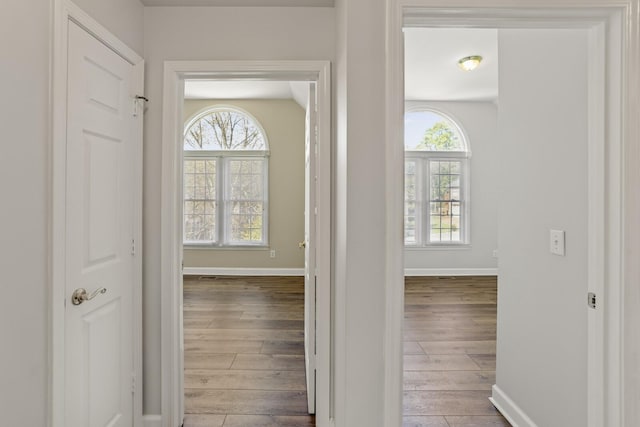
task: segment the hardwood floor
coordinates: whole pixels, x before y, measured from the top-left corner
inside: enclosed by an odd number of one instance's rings
[[[185,386],[185,427],[315,427],[314,417],[307,415],[305,383],[303,333],[303,279],[296,277],[200,277],[186,276],[184,283]],[[495,379],[496,278],[473,277],[450,279],[407,277],[406,282],[404,348],[405,355],[404,380],[404,427],[490,427],[509,426],[487,399]]]
[[[406,277],[405,282],[404,365],[403,427],[488,427],[511,426],[488,401],[495,379],[496,295],[497,290],[495,277],[471,277],[449,278],[425,277]]]
[[[185,389],[185,427],[315,427],[314,417],[307,414],[307,406],[303,335],[304,331],[304,298],[303,279],[298,277],[200,277],[186,276],[184,282]]]

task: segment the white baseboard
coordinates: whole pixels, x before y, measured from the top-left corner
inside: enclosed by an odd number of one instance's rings
[[[222,276],[304,276],[304,268],[226,268],[204,267],[186,267],[182,270],[184,275]]]
[[[489,399],[491,402],[513,427],[537,427],[537,425],[525,414],[523,410],[504,393],[497,385],[492,385],[492,395]]]
[[[405,276],[498,276],[498,268],[405,268]]]
[[[143,415],[143,427],[162,427],[162,419],[161,415]]]
[[[209,267],[185,267],[182,274],[187,275],[218,276],[304,276],[304,268],[231,268]],[[498,268],[405,268],[405,276],[496,276],[498,273]]]

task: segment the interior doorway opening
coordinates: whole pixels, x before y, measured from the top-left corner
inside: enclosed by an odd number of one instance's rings
[[[498,222],[499,204],[498,189],[498,30],[494,28],[404,28],[405,79],[404,140],[405,159],[404,242],[405,267],[404,368],[403,420],[405,424],[419,425],[429,422],[457,425],[462,422],[510,426],[508,422],[488,400],[495,381],[496,341]],[[457,61],[470,56],[482,56],[480,65],[473,71],[463,71]]]
[[[550,233],[555,228],[549,225],[555,221],[564,222],[568,227],[579,226],[570,233],[574,235],[573,261],[565,259],[558,262],[567,264],[572,264],[571,269],[583,277],[579,286],[574,287],[573,297],[566,299],[565,303],[572,307],[575,300],[575,315],[572,319],[580,325],[580,330],[585,331],[581,335],[585,345],[571,345],[580,355],[582,369],[580,375],[588,386],[579,389],[589,388],[585,396],[580,396],[580,404],[576,406],[585,410],[578,413],[585,413],[584,425],[602,425],[604,406],[610,404],[605,401],[600,393],[602,385],[601,380],[603,373],[602,356],[604,349],[601,340],[603,312],[588,312],[586,307],[579,307],[577,303],[592,286],[599,287],[598,278],[603,273],[605,264],[612,261],[601,254],[597,254],[593,247],[605,244],[601,237],[611,224],[605,223],[602,205],[598,206],[593,200],[604,200],[605,196],[603,186],[607,179],[608,174],[615,173],[616,168],[610,169],[605,168],[603,153],[609,150],[616,152],[620,140],[615,137],[606,146],[601,130],[607,119],[604,112],[606,79],[600,67],[604,67],[602,59],[606,51],[619,40],[615,32],[606,33],[602,26],[587,22],[578,25],[580,18],[576,17],[568,22],[549,24],[541,27],[539,19],[536,26],[525,19],[522,14],[516,26],[512,20],[507,25],[504,21],[496,26],[498,33],[502,31],[514,40],[525,40],[521,37],[525,33],[543,35],[539,41],[533,36],[530,41],[545,44],[545,31],[549,31],[547,35],[555,32],[563,42],[572,43],[563,38],[573,31],[577,43],[583,54],[580,60],[585,64],[586,68],[583,73],[578,75],[569,71],[570,79],[580,79],[581,85],[579,92],[577,88],[567,90],[575,90],[579,97],[587,92],[590,97],[582,97],[579,105],[575,105],[575,109],[580,109],[582,115],[579,122],[574,122],[573,132],[584,135],[576,144],[563,140],[562,142],[571,145],[573,157],[566,162],[577,170],[581,178],[573,184],[579,185],[582,194],[587,195],[578,204],[583,207],[581,212],[574,212],[572,218],[581,218],[576,223],[570,223],[571,219],[561,219],[561,215],[549,218],[541,228],[543,232],[538,240],[540,254],[550,251],[549,243]],[[536,211],[531,205],[525,208],[527,204],[526,197],[518,201],[513,200],[512,206],[507,205],[501,200],[502,205],[499,213],[500,221],[505,221],[510,226],[499,225],[501,232],[500,243],[494,249],[489,251],[487,256],[500,256],[500,264],[495,266],[501,283],[510,283],[509,287],[497,292],[503,296],[498,299],[504,301],[515,296],[511,293],[518,280],[518,271],[524,273],[526,269],[525,263],[517,261],[518,257],[522,260],[522,253],[528,253],[527,259],[531,260],[531,248],[527,250],[520,247],[516,250],[514,246],[509,244],[509,237],[519,238],[522,242],[528,239],[519,234],[507,231],[514,224],[511,215],[516,211],[512,207],[520,205],[521,209],[520,214],[526,214],[525,210]],[[518,194],[516,187],[510,184],[507,180],[511,180],[511,184],[517,180],[510,177],[518,175],[519,171],[526,174],[526,166],[523,168],[523,162],[534,161],[535,156],[528,156],[529,152],[522,146],[515,149],[516,144],[505,146],[507,138],[513,139],[516,134],[514,130],[517,125],[513,125],[518,117],[535,117],[536,111],[526,111],[522,104],[518,106],[518,101],[512,92],[510,100],[508,92],[505,101],[501,99],[498,103],[498,108],[501,115],[499,126],[502,149],[506,149],[511,161],[506,167],[502,164],[496,165],[500,170],[502,180],[500,184],[503,190],[507,188],[514,194]],[[445,25],[439,19],[438,10],[428,16],[422,11],[416,10],[413,15],[411,9],[406,9],[402,24],[406,27],[403,36],[398,42],[407,43],[411,32],[425,28],[434,30],[457,29],[487,28],[487,23],[492,20],[485,16],[484,22],[476,21],[470,16],[463,18],[449,19]],[[523,411],[509,399],[504,397],[509,395],[499,388],[500,383],[505,384],[509,381],[509,367],[502,369],[502,381],[497,381],[498,386],[494,385],[491,392],[492,401],[510,421],[520,425],[527,425],[531,421]],[[498,325],[504,325],[498,329],[504,331],[509,329],[509,324],[517,314],[513,310],[514,304],[503,304],[503,319],[510,319],[501,323],[500,302],[498,308]],[[517,346],[505,339],[509,334],[498,334],[497,342],[498,354],[502,353],[502,360],[508,359],[510,354]],[[503,71],[508,71],[512,79],[516,69],[513,61],[506,60],[506,65],[500,67],[500,78],[503,79]],[[532,79],[522,76],[520,84],[542,87],[544,91],[549,88]],[[525,89],[520,91],[531,98],[539,109],[545,104],[539,100],[535,100],[536,95]],[[431,274],[449,274],[456,275],[455,268],[447,269],[431,270]],[[450,61],[455,68],[458,59],[467,56],[481,54],[475,53],[452,55]],[[471,146],[473,153],[471,164],[471,180],[475,177],[473,171],[476,161],[476,152],[472,139]],[[613,200],[617,200],[617,195],[621,189],[615,185],[607,189]],[[553,169],[554,160],[547,161],[543,158],[535,161],[539,165],[546,165]],[[607,93],[607,99],[619,99],[620,94],[619,89]],[[503,87],[514,91],[514,86],[511,81],[504,85],[500,84],[500,95],[502,99]],[[405,266],[411,262],[412,256],[410,251],[405,250]],[[540,261],[541,277],[547,272],[546,261]],[[570,64],[559,65],[562,61],[556,61],[553,66],[571,70]],[[525,191],[530,197],[535,198],[535,185]],[[404,76],[408,81],[408,72],[405,67],[410,65],[405,61],[402,70]],[[563,255],[545,255],[551,263],[559,260],[553,257]],[[438,260],[438,255],[430,251],[427,258]],[[471,245],[475,244],[473,223],[471,227],[472,238]],[[423,271],[417,272],[428,276],[428,267],[423,267]],[[508,46],[509,38],[505,37],[501,46]],[[553,294],[557,291],[551,290],[542,292],[546,295]],[[471,215],[475,214],[476,205],[472,203]],[[429,188],[437,192],[440,188],[436,185]],[[517,155],[524,157],[519,162],[514,160]],[[526,222],[531,226],[535,226],[536,220]],[[585,346],[590,350],[586,355],[582,350]],[[515,12],[511,11],[501,18],[506,18]],[[550,94],[546,102],[558,94]],[[399,102],[392,110],[400,110]],[[556,88],[557,93],[562,93],[567,91]],[[407,220],[407,212],[405,203],[405,225]],[[407,311],[405,315],[405,321],[411,315]],[[407,393],[403,407],[407,408]],[[556,153],[558,158],[568,154]],[[405,53],[409,54],[407,44],[405,44]],[[569,191],[567,186],[561,193]],[[614,224],[620,219],[612,219]],[[559,231],[565,231],[562,225]],[[461,271],[459,275],[464,275],[465,271]],[[611,67],[617,69],[618,64]],[[401,110],[405,112],[405,104]],[[516,114],[508,114],[517,110]],[[586,339],[587,331],[590,338]],[[426,210],[429,215],[432,210]],[[526,298],[523,303],[526,308]],[[560,105],[551,103],[555,107]],[[604,290],[598,287],[599,292]],[[560,43],[556,37],[555,42]],[[595,371],[590,370],[593,366]],[[472,195],[474,190],[472,186]]]
[[[165,92],[165,139],[163,143],[165,159],[166,209],[163,213],[163,224],[174,231],[164,247],[163,259],[168,260],[166,281],[163,285],[163,309],[172,314],[163,325],[163,336],[170,337],[163,348],[163,374],[167,382],[163,381],[164,413],[180,424],[184,418],[184,390],[183,265],[185,274],[210,275],[304,275],[304,302],[305,382],[307,389],[307,412],[316,414],[317,426],[328,422],[329,380],[329,311],[330,237],[328,233],[318,234],[317,229],[329,230],[330,167],[329,96],[329,63],[312,61],[236,62],[171,62],[166,69]],[[200,127],[219,121],[217,139],[221,134],[220,121],[243,127],[242,139],[254,129],[265,131],[268,114],[274,115],[275,105],[263,105],[262,113],[249,111],[252,107],[238,93],[252,86],[245,97],[255,99],[259,91],[288,90],[287,101],[262,94],[264,102],[287,104],[289,108],[301,110],[294,100],[296,91],[305,105],[302,111],[302,127],[308,130],[298,141],[298,153],[303,153],[296,164],[302,183],[285,169],[289,160],[275,158],[275,143],[268,131],[263,133],[266,142],[256,150],[249,150],[240,143],[240,149],[230,153],[219,147],[185,155],[185,124],[187,109],[192,108],[189,124],[201,118],[206,122]],[[291,241],[276,247],[271,246],[292,223],[291,219],[281,219],[280,230],[273,221],[278,209],[291,214],[283,204],[292,193],[278,195],[271,184],[277,180],[272,172],[278,161],[279,180],[292,179],[291,185],[306,187],[297,203],[305,205],[303,225],[291,252]],[[193,105],[207,101],[190,101],[186,95],[195,86],[206,86],[211,81],[217,94],[228,91],[225,96],[215,96],[214,105]],[[304,251],[304,266],[269,268],[269,262],[273,263],[288,252],[297,255]],[[200,265],[205,251],[213,252],[218,260],[239,258],[243,252],[247,259],[243,267],[233,264]],[[204,222],[211,226],[199,242],[193,226]],[[203,202],[212,209],[211,216],[205,208],[196,207],[194,203],[203,194],[212,198]],[[193,179],[205,182],[202,189],[193,187],[188,191],[183,187]],[[241,115],[255,122],[248,127],[234,119]],[[183,239],[190,232],[191,241],[188,254]],[[199,166],[204,166],[203,176],[187,177],[187,172],[200,176]],[[267,264],[256,265],[258,257],[265,257]],[[286,153],[286,145],[278,149],[280,156]],[[183,195],[195,196],[194,200],[183,199]],[[287,127],[287,118],[277,128]],[[209,165],[212,176],[206,177]],[[193,157],[193,165],[185,163]],[[231,329],[239,329],[230,321]]]
[[[185,80],[183,172],[182,176],[184,261],[183,309],[185,352],[185,424],[223,418],[228,422],[259,423],[268,416],[304,425],[314,425],[315,401],[315,372],[312,368],[315,364],[315,338],[311,326],[315,326],[314,290],[308,270],[315,254],[315,239],[308,234],[316,218],[306,216],[316,191],[308,185],[315,180],[315,153],[309,153],[315,131],[315,81],[264,81]]]

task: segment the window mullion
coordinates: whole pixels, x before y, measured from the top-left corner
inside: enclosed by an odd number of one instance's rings
[[[422,234],[424,228],[423,224],[424,218],[424,199],[423,191],[424,193],[423,172],[423,159],[419,158],[415,159],[416,170],[415,183],[416,187],[415,192],[415,210],[416,218],[415,223],[416,231],[415,229],[416,246],[422,246],[424,241]]]
[[[461,198],[460,213],[462,217],[460,221],[460,225],[462,228],[461,238],[464,243],[470,242],[470,191],[469,175],[470,177],[469,163],[469,159],[463,159],[461,166],[461,176],[460,180],[461,192]]]
[[[219,166],[217,169],[216,183],[219,196],[219,201],[217,205],[217,215],[219,219],[217,223],[217,242],[218,246],[222,246],[226,244],[227,240],[226,226],[227,222],[226,213],[227,209],[226,205],[227,201],[227,194],[226,181],[229,181],[226,177],[228,167],[227,166],[227,159],[223,157],[218,157]]]
[[[424,199],[421,212],[422,214],[421,244],[424,246],[431,243],[430,235],[431,231],[431,217],[430,213],[431,207],[431,200],[432,180],[429,157],[425,155],[425,158],[421,159],[421,170],[423,174],[421,178],[422,184],[427,187],[422,192]]]
[[[267,157],[265,156],[262,160],[262,169],[263,173],[262,180],[263,187],[262,200],[263,211],[262,214],[262,236],[263,240],[262,243],[265,244],[269,241],[268,227],[269,221],[269,189],[268,184],[269,180],[268,178],[269,174]]]

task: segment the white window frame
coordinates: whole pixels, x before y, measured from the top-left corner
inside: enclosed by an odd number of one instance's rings
[[[184,129],[184,137],[193,124],[206,115],[218,111],[232,111],[246,116],[260,131],[265,144],[265,150],[187,150],[183,150],[183,162],[190,159],[216,159],[216,217],[215,232],[216,240],[210,241],[201,241],[185,240],[186,236],[183,229],[183,247],[191,249],[197,248],[204,249],[264,248],[269,246],[268,226],[269,222],[269,184],[268,180],[269,174],[269,145],[266,133],[258,120],[245,110],[234,106],[224,105],[217,105],[203,109],[195,114],[187,123]],[[231,215],[226,207],[230,192],[229,161],[244,159],[261,160],[263,164],[262,172],[263,194],[262,203],[263,201],[262,242],[247,242],[235,241],[231,239],[230,220]],[[184,185],[182,190],[182,201],[184,204]],[[185,216],[183,212],[182,225],[184,229]]]
[[[405,168],[407,160],[416,161],[416,210],[415,243],[408,243],[404,239],[404,248],[409,249],[443,249],[466,248],[471,246],[470,213],[470,161],[471,153],[469,147],[469,141],[464,130],[454,118],[449,114],[433,108],[420,105],[415,105],[406,109],[405,113],[416,112],[428,112],[439,115],[445,119],[452,125],[459,135],[465,151],[445,151],[411,150],[405,149],[404,161]],[[431,182],[430,161],[453,161],[461,161],[460,192],[460,202],[461,206],[460,219],[460,241],[431,241],[430,207],[431,203]]]

